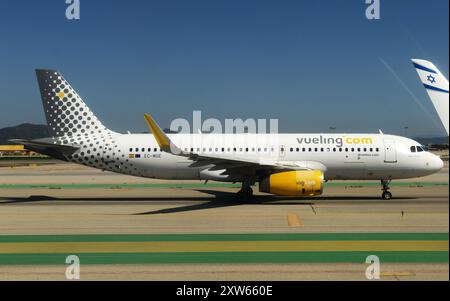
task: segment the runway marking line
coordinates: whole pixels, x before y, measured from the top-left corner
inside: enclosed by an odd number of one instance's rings
[[[415,274],[411,272],[394,272],[389,271],[385,272],[382,272],[381,271],[380,276],[385,277],[403,277],[414,276]]]
[[[403,251],[414,252],[448,252],[449,248],[448,241],[278,241],[274,242],[268,241],[212,241],[208,242],[194,241],[188,241],[184,242],[85,242],[45,243],[0,243],[0,254],[21,254],[50,253],[54,254],[69,253],[143,253],[212,252],[356,252],[399,252]]]
[[[290,227],[302,227],[304,226],[303,222],[302,222],[297,214],[289,213],[287,216],[287,220],[289,228]]]

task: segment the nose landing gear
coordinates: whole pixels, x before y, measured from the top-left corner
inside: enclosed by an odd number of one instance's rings
[[[381,197],[385,200],[389,200],[393,197],[391,192],[390,191],[389,192],[390,188],[389,186],[392,180],[381,180],[381,183],[383,187],[382,190],[383,192]]]

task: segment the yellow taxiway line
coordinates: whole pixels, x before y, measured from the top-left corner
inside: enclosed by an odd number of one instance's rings
[[[290,227],[303,227],[304,225],[298,216],[298,215],[290,213],[290,214],[287,215],[287,220],[289,228]]]
[[[0,243],[0,254],[23,254],[56,253],[143,253],[166,252],[328,252],[369,251],[414,251],[418,252],[431,251],[449,251],[448,241],[414,241],[409,241],[216,241],[208,242],[202,241],[168,242],[58,242],[36,243]]]

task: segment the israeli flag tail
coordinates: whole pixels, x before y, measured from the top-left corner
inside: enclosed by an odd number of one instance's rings
[[[447,134],[449,134],[449,83],[447,79],[436,67],[433,63],[425,60],[416,59],[412,59],[412,61],[426,90],[446,130]]]

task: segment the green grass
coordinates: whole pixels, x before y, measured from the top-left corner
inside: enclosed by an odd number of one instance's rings
[[[367,252],[239,252],[231,253],[227,252],[201,253],[189,253],[182,252],[178,253],[100,253],[64,254],[0,254],[0,265],[66,265],[65,260],[68,255],[78,255],[82,264],[175,264],[257,264],[280,263],[365,263],[365,259],[370,255],[377,255],[382,263],[444,263],[448,262],[448,252],[377,252],[374,254]]]
[[[262,252],[181,252],[159,253],[97,253],[65,254],[0,254],[0,265],[65,265],[65,258],[69,255],[78,255],[82,264],[204,264],[208,263],[231,264],[306,263],[364,263],[367,256],[372,255],[378,255],[381,262],[400,263],[448,263],[449,252],[398,251],[394,252],[355,252],[351,251],[333,252]],[[281,233],[279,234],[160,234],[80,235],[0,235],[0,244],[17,243],[56,242],[60,243],[69,242],[168,242],[196,241],[207,243],[211,241],[271,241],[330,241],[399,241],[408,240],[431,241],[448,241],[449,233],[307,233]]]

